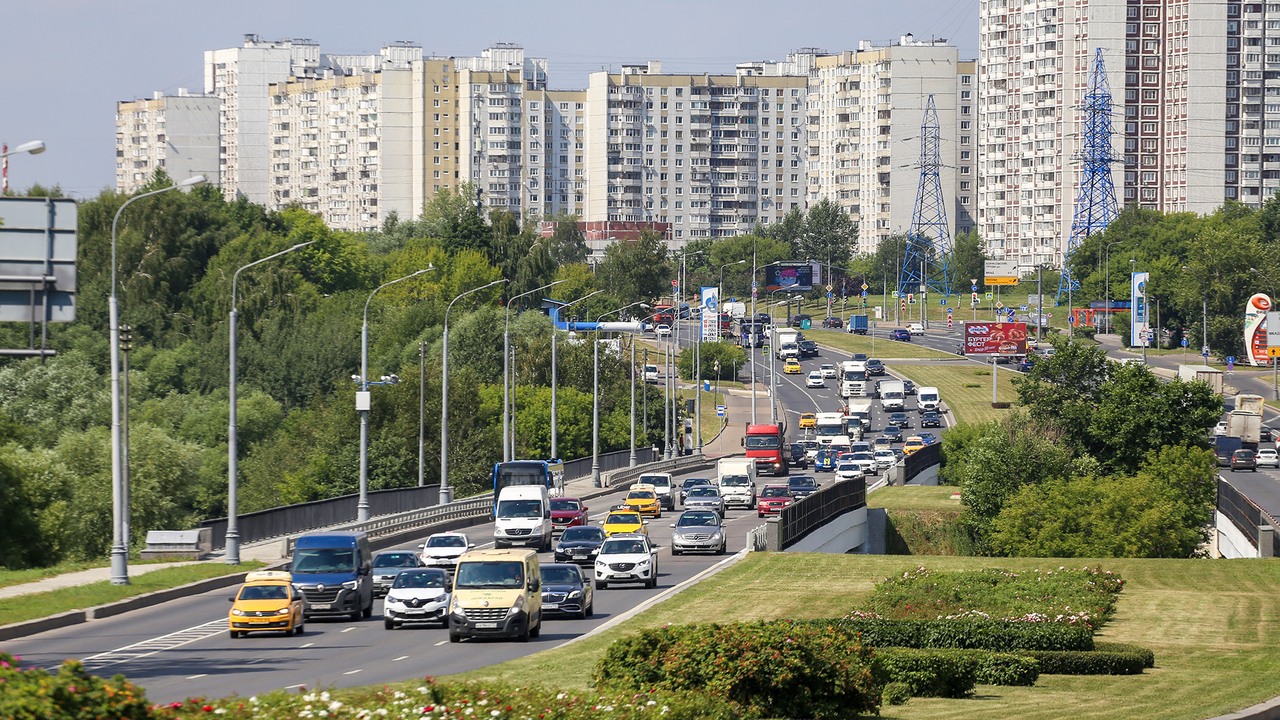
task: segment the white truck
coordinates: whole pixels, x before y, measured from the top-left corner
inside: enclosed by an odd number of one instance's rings
[[[941,403],[939,391],[937,387],[926,387],[917,388],[917,399],[918,411],[922,413],[929,411],[937,412],[941,410]]]
[[[868,375],[865,361],[846,361],[841,364],[840,397],[845,398],[858,398],[867,396]]]
[[[747,309],[745,302],[738,302],[730,301],[722,304],[721,311],[730,315],[734,321],[739,321],[745,317]]]
[[[782,360],[790,357],[799,358],[799,334],[797,330],[783,327],[775,327],[772,332],[771,342],[776,359]]]
[[[850,422],[850,427],[852,427],[851,421],[855,418],[859,421],[864,431],[870,427],[873,404],[873,401],[869,399],[851,399],[848,403],[845,412],[846,422]]]
[[[843,413],[818,413],[816,419],[815,436],[820,445],[827,446],[833,444],[850,444],[851,441],[846,434]]]
[[[1215,393],[1221,395],[1223,391],[1223,375],[1222,371],[1206,365],[1178,365],[1178,378],[1184,382],[1192,382],[1198,380],[1208,383]]]
[[[659,373],[657,365],[648,364],[644,366],[643,374],[644,382],[650,384],[657,384],[659,380]]]
[[[754,459],[740,458],[722,458],[717,461],[717,475],[716,480],[726,507],[734,504],[749,508],[754,508],[756,503],[756,468]]]
[[[1239,438],[1242,446],[1246,448],[1255,449],[1260,441],[1263,399],[1260,395],[1246,394],[1236,395],[1235,408],[1228,416],[1227,436]]]
[[[905,387],[903,382],[898,380],[880,381],[881,401],[882,410],[889,412],[896,412],[904,410]]]

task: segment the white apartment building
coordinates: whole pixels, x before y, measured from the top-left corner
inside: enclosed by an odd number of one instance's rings
[[[806,77],[766,76],[743,70],[731,76],[662,74],[660,62],[623,66],[622,73],[592,72],[587,92],[586,141],[586,221],[671,223],[668,243],[675,249],[696,238],[733,236],[781,219],[789,209],[805,207]]]
[[[959,61],[957,48],[942,40],[923,42],[906,35],[895,44],[879,46],[863,40],[857,52],[818,55],[808,73],[808,203],[828,198],[841,205],[860,226],[856,253],[874,253],[880,242],[910,229],[919,182],[921,121],[928,100],[932,95],[940,126],[942,157],[941,179],[952,236],[973,229],[976,178],[975,63]]]
[[[176,96],[167,96],[157,91],[151,99],[118,102],[116,110],[116,140],[117,190],[131,194],[146,185],[153,177],[156,170],[163,169],[176,182],[191,176],[202,174],[211,181],[219,179],[219,99],[214,97],[189,94],[186,88],[179,88]]]

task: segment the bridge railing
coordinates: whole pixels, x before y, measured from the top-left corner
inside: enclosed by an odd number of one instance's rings
[[[776,528],[774,532],[768,534],[768,550],[780,551],[796,543],[818,528],[845,514],[866,506],[866,480],[862,479],[838,481],[807,496],[782,509],[776,523],[771,522],[767,527]]]

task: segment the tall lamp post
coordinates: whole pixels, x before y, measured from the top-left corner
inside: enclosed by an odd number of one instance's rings
[[[599,463],[599,374],[599,331],[597,328],[593,341],[593,416],[592,439],[592,466],[591,471],[593,487],[601,487]],[[637,305],[647,308],[649,306],[642,302],[635,302],[619,308],[597,315],[597,322],[608,315],[613,314]],[[634,459],[634,393],[633,391],[632,408],[632,456]],[[634,389],[634,363],[632,364],[631,382]]]
[[[131,197],[122,204],[115,214],[112,225],[111,260],[111,284],[109,300],[109,318],[112,421],[111,442],[112,464],[113,540],[111,554],[111,582],[115,585],[128,585],[128,551],[124,528],[126,515],[125,500],[127,496],[124,486],[120,393],[121,389],[120,372],[120,331],[117,292],[117,232],[118,220],[125,208],[136,200],[174,190],[184,190],[206,183],[205,175],[196,175],[168,187]]]
[[[381,382],[369,382],[368,377],[368,311],[371,300],[382,288],[419,276],[435,269],[432,265],[406,276],[384,283],[373,290],[367,298],[364,309],[361,333],[361,373],[356,379],[360,387],[356,400],[356,408],[360,414],[359,497],[357,507],[357,522],[364,522],[369,519],[368,486],[368,415],[371,405],[371,398],[368,389],[370,385],[396,384],[400,381],[396,375],[385,376]]]
[[[447,305],[444,323],[442,349],[441,432],[440,484],[438,500],[441,505],[452,501],[452,489],[449,484],[448,477],[448,318],[453,305],[459,300],[474,293],[509,281],[504,278],[459,294]]]
[[[238,323],[237,300],[238,275],[246,269],[279,257],[317,242],[313,240],[305,243],[297,244],[287,249],[245,265],[236,270],[233,276],[231,306],[229,321],[230,369],[229,380],[229,422],[228,445],[228,518],[225,536],[225,564],[238,565],[240,561],[239,554],[237,496],[238,474],[237,425],[237,329]]]
[[[1208,352],[1207,333],[1207,288],[1202,287],[1201,293],[1202,297],[1202,355]],[[1191,267],[1184,265],[1181,268],[1181,270],[1191,272]]]
[[[1280,400],[1280,377],[1278,377],[1278,367],[1276,358],[1270,357],[1268,359],[1273,369],[1273,399]],[[1269,277],[1256,268],[1251,267],[1250,271],[1262,277],[1270,285],[1272,293],[1271,297],[1273,304],[1275,301],[1275,285]],[[1273,329],[1268,326],[1268,335]]]
[[[509,381],[510,374],[509,363],[511,351],[510,346],[510,308],[515,301],[567,281],[566,278],[515,296],[509,299],[507,304],[503,342],[504,351],[503,374],[503,456],[504,462],[512,460],[515,454],[514,429],[509,398],[514,395],[514,384]]]
[[[551,453],[551,459],[558,459],[557,432],[557,345],[558,331],[553,324],[552,337],[552,349],[551,372],[552,385],[550,441]],[[603,292],[605,290],[598,290],[561,306],[558,310],[558,317],[563,317],[563,313],[571,306]]]
[[[2,181],[0,184],[0,194],[9,192],[8,173],[8,163],[7,158],[12,155],[23,154],[29,154],[34,155],[39,154],[45,151],[46,147],[43,141],[36,140],[21,144],[11,151],[5,146],[0,147],[0,160],[3,164]]]

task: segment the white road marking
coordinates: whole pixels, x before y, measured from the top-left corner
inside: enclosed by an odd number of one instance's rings
[[[300,649],[303,649],[311,647],[315,645],[315,643],[311,642],[312,643],[307,643],[301,646],[300,645]]]
[[[357,673],[362,672],[362,669],[356,669],[350,671],[344,672],[344,675],[352,675]]]
[[[435,646],[438,646],[446,644],[446,643],[450,641],[446,640],[443,640],[445,641],[441,641],[435,644]]]
[[[163,651],[177,648],[228,631],[228,620],[224,617],[216,620],[105,652],[87,657],[82,660],[86,669],[91,671],[117,664],[150,656]],[[49,668],[56,673],[58,668]]]
[[[257,658],[248,661],[247,664],[254,664],[265,661],[268,658]]]
[[[189,676],[184,679],[191,680],[197,679],[200,678],[205,677],[208,675],[206,674],[198,674],[190,676]]]
[[[352,631],[358,629],[354,626],[350,627],[348,627],[340,631],[340,632],[344,633]]]
[[[296,684],[294,685],[287,686],[283,689],[289,690],[288,689],[302,688],[306,686],[303,684]]]
[[[410,656],[404,655],[406,656],[401,656],[393,659],[392,662],[397,662],[408,658]]]

